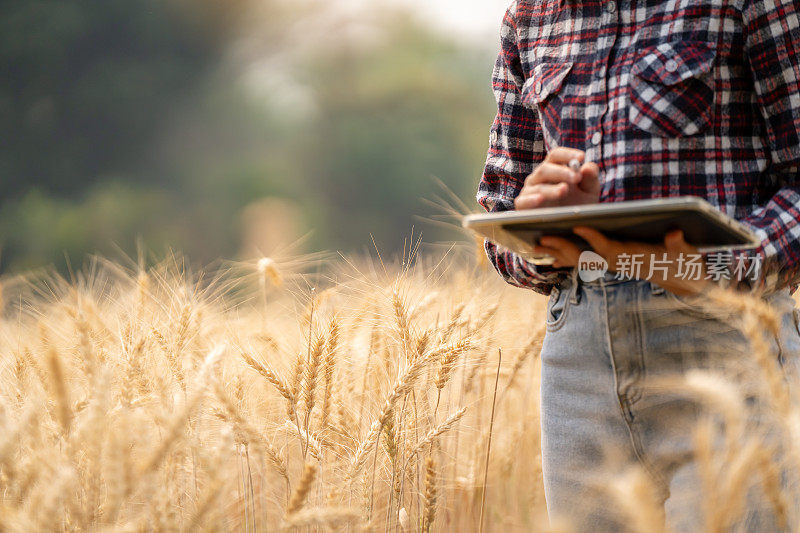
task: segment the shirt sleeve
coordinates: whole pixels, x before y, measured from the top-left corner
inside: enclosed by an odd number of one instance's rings
[[[760,267],[754,281],[747,284],[769,292],[792,285],[796,285],[800,276],[800,51],[800,28],[798,4],[795,0],[745,0],[743,11],[745,56],[752,74],[756,101],[762,116],[770,154],[768,182],[776,192],[764,205],[742,221],[756,231],[761,238],[761,245],[755,250],[748,251],[751,257],[757,254]],[[745,252],[737,251],[733,256],[740,257]]]
[[[490,129],[489,150],[477,194],[477,202],[489,212],[514,210],[514,200],[521,190],[525,179],[545,157],[544,141],[536,114],[522,104],[521,90],[525,81],[520,59],[515,19],[516,1],[509,9],[504,17],[501,32],[501,50],[497,58],[492,75],[492,85],[498,107],[498,111]],[[566,270],[533,264],[511,251],[486,240],[484,245],[489,260],[508,283],[544,294],[549,294],[553,286],[563,277]]]

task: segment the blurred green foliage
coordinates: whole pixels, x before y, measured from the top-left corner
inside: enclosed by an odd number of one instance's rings
[[[3,73],[0,83],[0,134],[4,142],[0,146],[0,193],[4,199],[17,196],[34,186],[45,192],[74,196],[109,173],[136,168],[163,116],[216,60],[214,43],[182,22],[178,12],[167,3],[157,0],[105,0],[101,2],[74,0],[28,0],[0,2],[0,69]]]
[[[230,59],[243,31],[232,15],[222,22],[214,13],[224,4],[129,0],[0,1],[0,160],[0,267],[6,273],[53,263],[63,269],[67,255],[75,265],[89,252],[112,253],[117,249],[135,257],[137,238],[156,253],[175,248],[199,263],[248,254],[253,235],[276,233],[289,242],[310,231],[305,249],[353,251],[371,246],[372,235],[382,253],[399,250],[414,224],[428,241],[455,237],[455,233],[424,225],[416,217],[434,214],[424,200],[440,192],[432,177],[436,176],[470,205],[482,165],[493,104],[488,82],[493,51],[459,46],[397,11],[369,18],[373,38],[315,35],[299,52],[291,32],[311,11],[272,14],[262,42],[267,83],[257,92],[246,81],[247,66]],[[265,198],[284,200],[287,210],[248,215],[248,207]],[[250,247],[268,247],[277,239],[257,240]],[[235,4],[245,14],[246,1]]]

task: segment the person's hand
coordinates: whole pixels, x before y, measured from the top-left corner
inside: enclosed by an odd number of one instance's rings
[[[574,227],[573,232],[588,242],[597,254],[605,259],[611,272],[620,263],[619,259],[624,253],[629,257],[636,255],[637,259],[641,259],[639,272],[644,279],[650,274],[652,260],[658,261],[657,267],[666,266],[666,273],[659,268],[654,269],[654,276],[650,281],[678,295],[692,295],[703,291],[710,283],[706,278],[706,267],[703,262],[697,279],[686,279],[678,273],[679,258],[682,254],[686,260],[687,256],[699,254],[697,248],[687,243],[681,230],[676,230],[666,234],[663,245],[658,245],[636,242],[620,242],[608,238],[598,231],[587,227]],[[545,253],[557,258],[553,266],[557,268],[577,266],[581,250],[569,240],[553,236],[545,236],[540,239],[539,244],[534,248],[536,252]]]
[[[515,209],[524,209],[598,203],[601,185],[599,181],[599,168],[597,164],[592,162],[585,162],[585,153],[581,150],[563,147],[557,147],[550,151],[545,158],[526,179],[522,189],[514,201]],[[581,164],[580,169],[577,173],[569,167],[569,162],[574,159]]]

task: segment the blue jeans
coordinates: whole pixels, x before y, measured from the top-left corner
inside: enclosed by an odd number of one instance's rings
[[[780,425],[744,382],[758,376],[758,366],[753,366],[749,342],[733,322],[710,313],[690,298],[678,297],[653,283],[640,280],[618,280],[610,273],[596,281],[585,283],[574,274],[553,291],[547,304],[546,331],[541,354],[541,414],[543,475],[549,516],[562,517],[574,523],[580,531],[621,531],[621,523],[630,523],[607,488],[611,480],[633,466],[644,471],[668,526],[674,531],[697,531],[703,529],[703,505],[707,501],[695,459],[693,433],[702,414],[710,413],[693,398],[649,385],[667,376],[685,376],[692,368],[743,377],[739,384],[748,414],[748,423],[781,442]],[[796,384],[796,372],[800,351],[800,340],[793,298],[786,289],[765,298],[781,315],[781,337],[766,336],[784,378]],[[735,527],[750,531],[776,531],[772,510],[755,487],[747,498],[746,510]],[[792,476],[783,471],[783,484]],[[790,523],[796,524],[797,516],[790,516]],[[715,436],[715,447],[723,446]]]

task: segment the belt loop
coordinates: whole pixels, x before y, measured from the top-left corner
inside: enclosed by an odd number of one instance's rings
[[[652,282],[650,282],[651,290],[651,294],[654,295],[660,295],[664,293],[665,289],[662,287]]]
[[[579,303],[578,288],[579,284],[578,269],[577,267],[573,267],[571,274],[572,286],[571,288],[570,303],[574,305]]]

